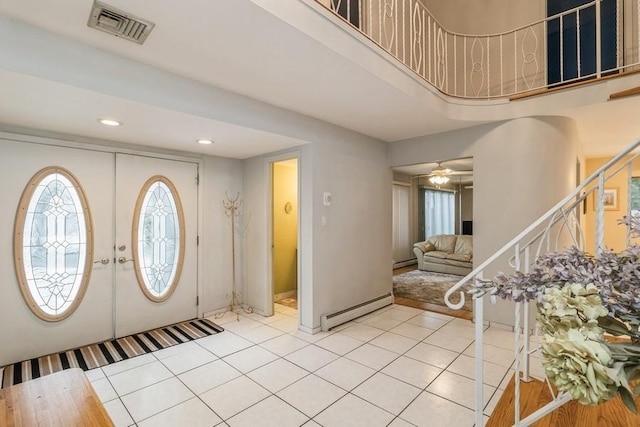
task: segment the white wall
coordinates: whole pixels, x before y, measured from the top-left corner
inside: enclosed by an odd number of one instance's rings
[[[480,1],[458,0],[420,0],[439,22],[449,31],[465,34],[481,35],[505,32],[529,24],[545,17],[546,13],[546,2],[542,0],[484,0]]]
[[[387,145],[363,136],[346,134],[331,137],[313,146],[313,196],[317,206],[313,226],[313,261],[314,265],[313,288],[314,327],[319,326],[320,315],[343,309],[379,296],[392,290],[391,250],[392,232],[392,174],[387,162]],[[322,193],[331,192],[334,198],[331,206],[322,206]],[[326,217],[326,226],[321,220]]]
[[[225,192],[232,198],[239,192],[242,196],[243,186],[242,161],[210,156],[205,156],[203,170],[201,177],[201,186],[203,186],[203,225],[199,250],[203,252],[203,294],[201,298],[201,309],[205,313],[225,307],[229,304],[232,286],[232,269],[231,224],[230,218],[225,215],[222,203],[225,198]],[[242,259],[241,246],[242,240],[240,235],[236,235],[236,278],[238,286],[242,286]],[[243,219],[241,215],[237,224]]]
[[[391,291],[391,172],[387,163],[387,144],[338,127],[318,122],[317,132],[309,137],[313,143],[303,146],[293,154],[299,155],[300,191],[299,293],[300,323],[302,329],[309,331],[319,328],[321,315],[334,312],[368,300]],[[269,162],[293,155],[286,152],[244,160],[244,188],[245,202],[244,219],[246,226],[243,246],[244,252],[246,302],[256,308],[258,312],[269,313],[271,282],[269,223]],[[332,205],[323,206],[323,192],[332,193]]]
[[[559,117],[535,117],[518,119],[493,125],[487,125],[390,144],[390,165],[397,166],[431,161],[443,158],[474,157],[474,266],[478,265],[489,257],[572,190],[575,184],[575,170],[578,137],[575,124],[571,119]],[[513,324],[512,304],[499,304],[487,308],[485,315],[488,320],[506,324]],[[499,271],[508,271],[503,259],[488,269],[485,277],[491,277]]]

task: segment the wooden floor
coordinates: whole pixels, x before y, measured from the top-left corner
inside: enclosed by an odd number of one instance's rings
[[[473,316],[472,311],[460,310],[453,310],[446,306],[437,304],[429,303],[421,301],[398,297],[394,297],[394,303],[401,305],[422,309],[468,320],[472,320]],[[397,275],[415,270],[417,269],[417,264],[399,268],[393,270],[393,276]]]
[[[0,426],[13,427],[70,427],[74,426],[93,427],[106,427],[114,425],[92,386],[81,369],[75,368],[58,372],[0,390]]]
[[[399,297],[394,297],[394,303],[397,304],[417,308],[423,309],[429,311],[447,315],[468,320],[472,320],[473,316],[472,312],[464,310],[454,310],[449,308],[449,307],[431,303]]]
[[[640,415],[635,415],[628,410],[618,397],[608,402],[594,406],[582,405],[574,401],[570,402],[530,426],[536,427],[640,427]],[[537,410],[552,400],[548,386],[542,381],[535,380],[528,383],[522,383],[521,392],[521,419]],[[514,382],[512,378],[488,422],[485,427],[504,427],[513,425],[514,417]],[[636,401],[636,406],[640,409],[640,397]]]

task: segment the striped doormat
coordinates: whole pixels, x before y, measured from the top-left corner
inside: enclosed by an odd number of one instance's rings
[[[19,362],[6,366],[0,373],[2,377],[0,389],[16,384],[66,369],[73,368],[80,368],[85,371],[179,344],[221,332],[225,329],[206,319],[197,319],[121,338],[90,345],[66,351]]]

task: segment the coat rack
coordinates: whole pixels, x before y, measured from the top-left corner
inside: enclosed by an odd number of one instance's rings
[[[240,301],[240,297],[241,293],[237,291],[236,272],[236,258],[235,239],[236,219],[239,214],[243,203],[238,192],[234,198],[231,198],[225,190],[225,195],[226,199],[222,201],[225,215],[231,219],[231,232],[232,268],[232,291],[229,305],[225,311],[217,315],[218,318],[223,316],[227,312],[232,312],[236,313],[236,319],[239,320],[239,310],[241,309],[248,313],[254,312],[251,308],[243,307]]]

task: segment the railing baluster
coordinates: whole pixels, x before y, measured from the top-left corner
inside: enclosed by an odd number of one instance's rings
[[[547,29],[548,23],[545,22],[543,26],[544,49],[543,53],[544,61],[543,59],[544,65],[544,79],[543,84],[544,86],[548,86],[548,56],[547,54],[548,50]]]
[[[439,24],[436,32],[436,26],[434,22],[433,41],[433,48],[432,48],[434,56],[434,78],[435,86],[438,87],[438,72],[437,51],[438,53],[437,44],[437,33],[443,29],[441,28]]]
[[[486,52],[487,50],[487,97],[489,98],[491,97],[490,88],[490,41],[489,37],[486,37],[486,41],[487,47]]]
[[[526,382],[530,381],[530,333],[529,310],[530,304],[525,302],[524,309],[524,348],[523,352],[524,356],[523,367],[523,376],[522,380]],[[531,262],[530,257],[530,248],[528,245],[524,250],[524,265],[523,272],[527,275],[530,271],[530,266]]]
[[[564,37],[564,28],[563,24],[564,20],[564,16],[560,16],[559,18],[560,24],[560,46],[559,50],[560,54],[560,82],[564,82],[564,41],[563,43]]]
[[[520,342],[521,308],[523,303],[519,302],[515,302],[515,314],[514,337],[516,353],[514,364],[514,420],[514,426],[519,426],[520,420],[520,359],[521,357]]]
[[[428,17],[428,22],[427,35],[428,45],[426,48],[428,60],[428,78],[427,80],[431,83],[433,82],[432,77],[432,68],[431,47],[431,35],[432,29],[431,20],[431,16]]]
[[[378,5],[378,19],[379,23],[378,27],[379,31],[379,44],[384,47],[383,42],[383,31],[382,18],[384,11],[384,3],[383,5],[384,0],[379,0]]]
[[[351,22],[351,1],[348,0],[346,1],[347,5],[347,21]]]
[[[456,45],[457,37],[454,33],[453,38],[453,48],[454,52],[453,55],[454,61],[453,59],[454,67],[454,74],[453,72],[454,78],[454,95],[457,95],[457,47]]]
[[[369,16],[367,24],[369,28],[368,27],[368,32],[369,36],[373,39],[373,11],[372,2],[368,2],[368,16]]]
[[[599,78],[601,77],[602,69],[602,60],[601,55],[602,51],[601,36],[601,0],[596,0],[596,61],[596,77]]]
[[[520,418],[520,362],[521,358],[520,339],[521,308],[522,303],[516,301],[515,306],[514,345],[515,351],[514,369],[515,373],[514,378],[514,403],[515,425],[518,426]],[[515,254],[514,271],[521,271],[520,246],[520,242],[517,242],[514,247]]]
[[[398,18],[399,12],[397,4],[397,0],[394,0],[393,5],[394,9],[395,23],[394,27],[395,47],[395,54],[397,58],[399,55],[398,45],[399,41],[399,27]]]
[[[463,47],[464,55],[464,67],[463,71],[464,75],[463,74],[464,88],[464,95],[466,98],[467,94],[467,46],[467,42],[466,44],[467,38],[465,37],[464,36],[463,41],[464,49]]]
[[[407,18],[406,13],[406,9],[405,4],[407,3],[403,1],[402,4],[402,32],[403,36],[402,41],[403,61],[406,65],[406,45],[407,41],[406,30],[406,22]]]
[[[514,31],[514,80],[515,90],[517,93],[518,81],[518,67],[517,40],[517,31],[518,30]]]
[[[501,33],[500,38],[500,95],[504,97],[504,79],[503,74],[504,70],[503,65],[503,36]]]
[[[581,76],[581,52],[580,46],[581,48],[580,39],[580,10],[579,10],[577,11],[576,12],[576,40],[577,62],[577,75],[579,79]]]
[[[426,75],[426,68],[425,51],[426,37],[426,33],[425,22],[426,22],[424,9],[423,8],[422,14],[422,18],[420,22],[421,28],[421,33],[422,37],[421,48],[422,62],[421,60],[422,72],[423,79]]]
[[[443,60],[444,62],[442,68],[443,68],[445,83],[446,91],[448,94],[449,90],[449,86],[448,59],[448,40],[447,33],[444,33],[444,51]]]
[[[484,425],[483,405],[484,401],[483,396],[483,353],[483,331],[484,327],[483,304],[483,297],[474,299],[475,341],[475,421],[476,426],[480,426]],[[477,281],[482,280],[483,276],[482,270],[476,276],[475,280]]]
[[[625,215],[632,215],[632,201],[631,194],[633,182],[633,163],[630,162],[627,167],[627,187],[628,191],[627,198],[627,203]],[[631,242],[631,231],[630,227],[626,227],[626,246],[624,247],[629,247]]]
[[[623,55],[622,46],[620,42],[620,37],[622,29],[621,10],[622,9],[621,0],[616,0],[616,65],[618,68],[624,65],[622,59]]]
[[[604,171],[600,173],[598,180],[597,202],[596,209],[596,229],[595,233],[596,239],[596,247],[595,249],[596,255],[599,255],[604,248],[604,197],[605,175]]]

